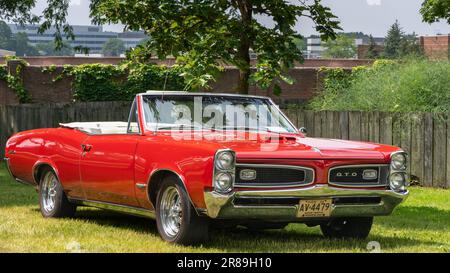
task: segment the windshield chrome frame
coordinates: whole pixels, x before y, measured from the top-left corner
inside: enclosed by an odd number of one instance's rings
[[[155,91],[154,93],[152,92],[137,94],[140,98],[141,103],[140,104],[142,119],[143,126],[145,130],[154,133],[164,131],[170,131],[177,130],[177,128],[171,129],[167,129],[159,130],[156,128],[149,128],[147,124],[144,106],[144,96],[155,97],[161,97],[165,95],[172,96],[181,96],[179,97],[188,96],[223,96],[228,97],[255,98],[265,100],[272,106],[278,110],[280,117],[281,115],[294,130],[294,132],[285,132],[288,134],[298,134],[299,130],[277,105],[273,101],[270,97],[250,95],[240,95],[225,93],[202,93],[200,92],[196,93],[192,93],[180,91]],[[202,127],[202,129],[190,129],[195,131],[208,130],[216,130],[220,131],[220,129],[216,129],[212,128]]]

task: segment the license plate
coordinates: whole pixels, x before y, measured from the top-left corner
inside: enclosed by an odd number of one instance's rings
[[[332,203],[332,199],[315,199],[311,200],[300,200],[297,215],[297,217],[329,217],[331,213]]]

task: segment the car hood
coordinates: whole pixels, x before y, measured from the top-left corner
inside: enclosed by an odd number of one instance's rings
[[[390,153],[400,149],[393,146],[366,142],[352,141],[335,139],[313,138],[305,137],[299,134],[251,133],[226,133],[215,131],[217,132],[203,132],[199,135],[189,136],[195,139],[202,139],[202,143],[214,144],[218,148],[229,148],[236,152],[238,159],[267,159],[271,158],[278,159],[356,159],[385,160]]]

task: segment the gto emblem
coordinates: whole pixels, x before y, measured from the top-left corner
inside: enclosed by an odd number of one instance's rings
[[[356,177],[357,175],[357,173],[355,172],[347,172],[341,173],[343,172],[339,172],[335,175],[338,177]]]
[[[252,180],[256,179],[256,171],[251,169],[244,169],[239,172],[240,179],[245,180]]]
[[[363,171],[363,179],[368,180],[376,179],[378,177],[378,173],[377,170],[367,169]]]

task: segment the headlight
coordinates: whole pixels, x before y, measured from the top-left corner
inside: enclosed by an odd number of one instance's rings
[[[215,175],[215,187],[217,191],[224,193],[228,192],[232,189],[233,179],[232,175],[228,173],[222,172]]]
[[[223,193],[227,193],[233,190],[235,175],[235,163],[236,159],[234,151],[227,149],[222,150],[218,150],[215,155],[214,160],[214,164],[213,185],[216,192]]]
[[[396,170],[402,170],[406,169],[406,155],[403,153],[396,153],[391,156],[391,167]]]
[[[400,190],[405,186],[406,182],[406,175],[403,173],[392,173],[389,178],[390,185],[391,189],[396,191]]]
[[[234,168],[234,156],[232,152],[228,151],[221,151],[223,152],[219,152],[216,156],[216,161],[215,163],[217,168],[223,170],[228,170]]]

